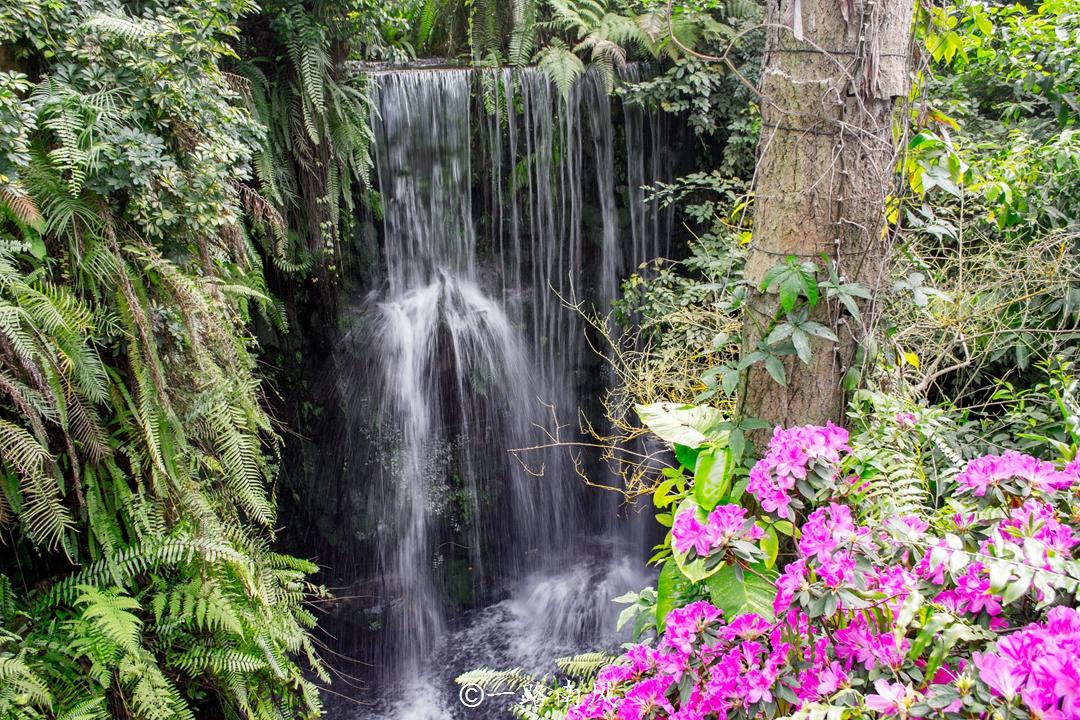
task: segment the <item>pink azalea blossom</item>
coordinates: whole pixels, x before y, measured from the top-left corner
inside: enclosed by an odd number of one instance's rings
[[[907,716],[908,710],[918,696],[910,687],[897,683],[891,683],[884,679],[880,679],[874,682],[875,693],[865,696],[865,704],[867,708],[888,715],[898,714],[903,717]]]

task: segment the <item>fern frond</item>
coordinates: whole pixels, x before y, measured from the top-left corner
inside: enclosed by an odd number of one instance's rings
[[[518,668],[503,670],[496,670],[488,668],[481,668],[469,671],[455,678],[455,682],[459,685],[475,685],[481,687],[487,692],[511,691],[518,690],[536,680],[533,676]]]
[[[565,100],[569,98],[572,89],[577,80],[585,73],[585,66],[581,59],[563,43],[554,39],[551,44],[541,50],[534,59],[539,68],[547,74]]]
[[[589,679],[595,676],[601,669],[615,660],[615,656],[602,652],[591,652],[570,657],[560,658],[555,661],[558,668],[568,676],[580,679]]]
[[[40,232],[44,229],[44,220],[39,209],[33,200],[20,185],[12,183],[0,185],[0,201],[12,214],[19,222]]]

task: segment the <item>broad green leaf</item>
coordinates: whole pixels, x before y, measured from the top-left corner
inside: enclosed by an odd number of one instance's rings
[[[705,433],[725,419],[718,409],[707,406],[684,405],[670,402],[660,402],[647,405],[636,405],[635,409],[642,423],[661,439],[693,448],[697,448],[707,443],[711,438]]]
[[[775,585],[776,572],[766,568],[761,564],[755,564],[743,572],[740,580],[733,565],[725,565],[708,579],[707,585],[713,604],[724,611],[725,618],[730,619],[737,615],[745,613],[756,613],[769,620],[773,619],[773,603],[776,594]]]
[[[700,451],[698,447],[691,447],[681,443],[673,443],[673,447],[676,458],[685,469],[692,471],[696,467],[698,455]]]
[[[655,609],[657,626],[663,628],[666,617],[672,609],[679,606],[682,596],[691,585],[690,581],[685,577],[673,560],[669,559],[663,566],[659,575],[657,583],[657,596]]]
[[[779,540],[776,528],[769,525],[759,542],[759,546],[765,555],[765,563],[766,567],[771,568],[775,565],[779,550]]]
[[[731,486],[734,467],[734,455],[730,448],[714,446],[700,453],[695,471],[693,495],[698,505],[706,511],[711,511],[728,492]]]
[[[797,277],[790,277],[780,284],[780,304],[784,311],[790,313],[795,307],[802,288],[801,283]]]

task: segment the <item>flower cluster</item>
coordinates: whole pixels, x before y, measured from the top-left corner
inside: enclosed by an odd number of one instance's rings
[[[1080,656],[1080,612],[1073,608],[1055,607],[1048,612],[1046,622],[1033,624],[1000,639],[994,652],[974,653],[972,658],[981,680],[987,684],[995,694],[1010,701],[1018,696],[1031,712],[1033,717],[1080,720],[1080,667],[1076,661]]]
[[[1052,463],[1035,458],[1029,455],[1010,450],[1001,455],[988,455],[972,459],[957,478],[959,485],[977,497],[983,497],[989,489],[1009,480],[1018,479],[1036,489],[1046,492],[1068,488],[1080,480],[1080,468],[1075,461],[1060,471]]]
[[[792,492],[799,480],[805,480],[810,472],[819,467],[830,476],[834,473],[842,452],[850,452],[848,432],[830,422],[825,426],[804,426],[785,429],[777,426],[769,443],[767,454],[755,464],[750,473],[747,491],[756,498],[764,510],[785,519],[791,517]]]
[[[654,644],[638,643],[598,674],[594,687],[569,710],[566,720],[729,720],[791,715],[814,703],[845,704],[861,697],[862,711],[900,719],[929,716],[950,720],[990,717],[998,705],[1009,703],[1042,720],[1080,720],[1080,612],[1067,607],[1051,607],[1044,620],[1007,635],[1018,619],[1073,592],[1068,579],[1080,573],[1080,562],[1072,557],[1080,536],[1069,522],[1080,463],[1074,461],[1062,469],[1018,452],[971,460],[958,482],[979,498],[992,486],[1002,488],[984,501],[995,509],[971,513],[962,503],[951,517],[940,516],[934,528],[923,517],[894,516],[873,529],[861,524],[850,506],[832,501],[812,511],[794,534],[796,555],[776,580],[772,621],[751,612],[728,617],[710,602],[696,601],[658,618],[665,628]],[[775,430],[767,456],[753,467],[748,488],[767,512],[787,519],[800,505],[789,493],[801,479],[835,479],[848,442],[847,432],[833,425]],[[677,513],[671,532],[674,551],[707,556],[726,546],[760,538],[763,533],[742,507],[722,504],[704,519],[696,506]],[[986,645],[992,631],[999,633],[996,645]]]
[[[1024,568],[1060,573],[1063,562],[1070,560],[1072,550],[1080,541],[1070,526],[1061,522],[1050,504],[1042,500],[1030,498],[1022,504],[1013,508],[1007,517],[997,524],[978,548],[978,554],[986,562],[973,560],[970,552],[943,538],[928,549],[914,569],[917,575],[935,585],[949,585],[934,597],[934,602],[957,614],[978,615],[983,612],[990,618],[989,627],[1000,630],[1008,625],[1002,616],[1001,592],[992,588],[990,563],[1001,560],[1003,570],[1011,571],[1010,560],[1022,562]],[[1046,598],[1044,591],[1036,588],[1035,595],[1040,601]],[[946,575],[951,570],[953,576],[951,582],[946,581]]]
[[[738,505],[726,504],[718,506],[710,513],[704,523],[699,520],[696,508],[692,507],[685,508],[676,515],[671,532],[673,546],[678,553],[687,553],[692,549],[700,556],[704,557],[736,540],[755,541],[762,537],[763,532],[752,519],[747,519],[746,510]]]

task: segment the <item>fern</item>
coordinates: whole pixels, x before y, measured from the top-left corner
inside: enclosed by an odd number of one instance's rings
[[[135,43],[152,41],[159,33],[152,24],[132,20],[126,17],[115,15],[97,14],[87,20],[84,27],[92,31],[113,36],[127,43]]]
[[[564,99],[568,99],[575,83],[585,71],[585,66],[580,58],[560,41],[554,39],[551,44],[539,52],[534,59],[537,65],[549,76]]]
[[[860,391],[852,400],[852,414],[860,430],[851,440],[852,454],[858,464],[860,476],[867,481],[864,499],[858,507],[863,518],[883,521],[891,517],[912,516],[928,517],[933,511],[933,499],[930,480],[925,474],[925,456],[928,437],[922,428],[930,428],[932,423],[919,423],[914,430],[900,424],[897,419],[898,413],[912,411],[898,399],[867,391]]]
[[[590,652],[571,657],[557,659],[556,664],[560,671],[571,677],[581,679],[591,679],[605,666],[610,664],[615,660],[615,656],[601,652]]]
[[[44,220],[40,211],[35,202],[28,196],[23,188],[16,184],[10,183],[6,185],[0,185],[0,206],[6,207],[19,222],[39,232],[43,230]]]
[[[458,685],[471,685],[478,686],[490,693],[519,690],[526,685],[535,682],[535,677],[519,669],[496,670],[488,668],[481,668],[465,672],[454,679]]]
[[[239,13],[255,11],[249,2],[213,8],[197,2],[134,17],[80,3],[58,3],[47,12],[50,34],[36,35],[42,19],[15,17],[14,37],[36,37],[17,52],[41,77],[25,102],[19,98],[25,144],[7,157],[18,166],[0,180],[0,518],[15,574],[0,581],[0,716],[106,718],[112,709],[134,718],[191,718],[195,703],[220,705],[223,715],[282,719],[320,711],[318,693],[295,660],[303,656],[316,676],[327,676],[308,633],[315,619],[302,604],[317,591],[305,579],[315,567],[271,553],[264,538],[274,521],[272,486],[279,443],[266,410],[248,321],[258,312],[282,322],[281,302],[271,297],[263,270],[266,260],[299,270],[314,266],[308,230],[326,228],[335,239],[352,215],[352,188],[370,172],[366,95],[358,84],[334,78],[329,55],[337,30],[296,4],[273,19],[293,28],[269,54],[287,62],[254,61],[232,68]],[[32,87],[14,75],[3,81],[19,95]]]
[[[122,595],[116,591],[102,591],[91,585],[80,585],[78,589],[80,593],[74,604],[83,606],[80,616],[86,621],[106,639],[125,652],[137,653],[141,650],[140,640],[142,620],[131,611],[141,609],[139,603],[133,598]]]

